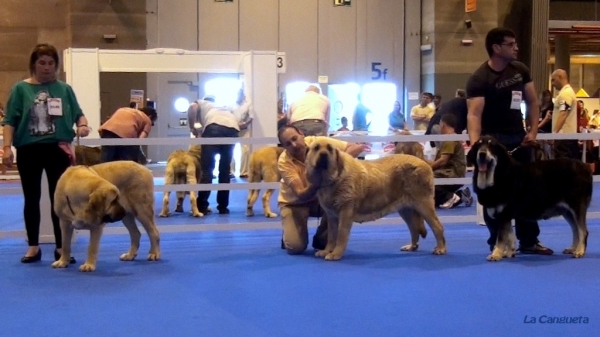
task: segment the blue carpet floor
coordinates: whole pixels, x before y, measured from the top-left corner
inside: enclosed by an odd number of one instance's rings
[[[598,308],[600,265],[600,222],[590,222],[589,250],[585,258],[577,260],[559,253],[570,241],[570,229],[559,221],[544,222],[541,239],[558,253],[552,256],[520,255],[516,258],[495,263],[486,262],[486,229],[472,224],[447,226],[448,256],[431,255],[435,240],[430,236],[423,241],[420,251],[412,253],[399,252],[399,247],[409,239],[405,226],[355,227],[345,259],[337,262],[326,262],[307,253],[302,256],[289,256],[279,249],[280,232],[276,230],[241,232],[167,234],[162,236],[163,259],[158,262],[138,261],[121,263],[117,257],[128,248],[128,237],[121,235],[103,236],[97,272],[87,274],[78,272],[77,267],[85,256],[87,239],[82,236],[74,246],[74,256],[80,261],[63,271],[50,268],[52,246],[43,246],[44,257],[41,263],[26,266],[18,263],[25,246],[21,240],[4,239],[0,247],[2,303],[0,307],[2,336],[357,336],[595,336],[600,328],[600,312]],[[548,324],[545,317],[587,317],[588,324]],[[148,252],[148,239],[143,237],[142,252]],[[546,323],[526,324],[533,317]]]
[[[279,248],[281,230],[267,230],[161,234],[162,261],[150,262],[143,260],[150,246],[145,235],[137,262],[122,262],[117,259],[129,246],[127,235],[105,235],[102,239],[97,272],[82,274],[76,269],[85,259],[88,237],[84,231],[72,248],[79,263],[61,271],[51,268],[53,245],[42,245],[43,262],[25,266],[18,261],[27,247],[22,239],[0,239],[0,290],[0,330],[3,336],[352,336],[596,336],[600,330],[600,310],[597,305],[600,294],[600,220],[589,220],[590,235],[587,255],[582,259],[573,259],[560,253],[571,241],[571,231],[562,219],[541,222],[540,240],[557,252],[552,256],[523,255],[496,263],[487,262],[487,228],[472,224],[448,224],[445,231],[449,254],[434,257],[431,253],[435,243],[431,230],[417,253],[400,252],[399,247],[409,241],[409,234],[405,226],[355,226],[344,260],[328,263],[312,256],[312,250],[301,256],[289,256]],[[244,217],[246,191],[233,191],[231,199],[231,215],[212,215],[199,219],[191,218],[187,213],[157,220],[157,225],[206,223],[215,224],[263,221],[260,201],[255,205],[255,218]],[[22,196],[0,196],[0,231],[22,230]],[[588,324],[551,324],[546,317],[587,317]],[[440,211],[440,215],[475,215],[475,207],[460,207],[452,210]],[[596,191],[591,211],[600,211],[600,200]],[[159,210],[162,194],[157,193],[156,204]],[[214,208],[215,193],[211,194],[211,203]],[[538,322],[527,324],[534,316]],[[271,203],[276,211],[275,195]]]

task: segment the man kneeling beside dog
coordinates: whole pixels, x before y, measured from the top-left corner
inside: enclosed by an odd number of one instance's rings
[[[432,168],[423,160],[411,155],[397,154],[372,161],[360,161],[355,159],[363,150],[362,145],[348,143],[325,137],[306,137],[294,126],[289,125],[279,130],[278,137],[285,150],[279,158],[278,166],[282,179],[278,200],[282,218],[283,232],[282,246],[291,254],[300,254],[305,251],[308,243],[307,221],[310,216],[323,217],[313,240],[313,246],[317,251],[315,255],[330,260],[340,260],[345,251],[353,222],[364,222],[376,220],[397,211],[406,223],[411,234],[411,242],[401,248],[405,251],[414,251],[418,249],[419,236],[424,238],[427,232],[424,226],[425,220],[434,232],[437,243],[433,253],[437,255],[446,254],[446,249],[443,228],[436,214],[434,202],[434,177]]]

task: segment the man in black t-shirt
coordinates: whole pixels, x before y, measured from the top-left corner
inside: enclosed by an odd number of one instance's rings
[[[490,58],[480,66],[468,80],[466,89],[468,110],[467,127],[471,144],[477,142],[482,135],[490,135],[494,137],[510,151],[524,143],[535,141],[538,129],[539,107],[536,90],[532,81],[528,67],[516,60],[518,49],[515,32],[504,28],[494,28],[487,33],[485,45]],[[554,252],[541,244],[537,238],[540,232],[539,227],[536,221],[515,221],[516,234],[520,245],[519,249],[522,253],[550,255]],[[490,232],[488,243],[492,251],[497,239],[498,223],[484,212],[485,222]],[[527,134],[523,124],[523,116],[521,110],[521,102],[526,102],[531,123],[531,129]]]

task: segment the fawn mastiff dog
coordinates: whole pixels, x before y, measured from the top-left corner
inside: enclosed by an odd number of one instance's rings
[[[307,176],[311,183],[319,184],[317,195],[320,204],[328,216],[328,241],[325,249],[316,253],[316,257],[323,257],[327,260],[340,260],[345,251],[353,222],[373,221],[393,212],[398,212],[405,221],[411,234],[411,243],[402,247],[402,251],[417,251],[420,234],[424,239],[428,233],[424,225],[424,220],[428,223],[438,243],[432,252],[437,255],[446,254],[446,245],[442,226],[437,216],[434,203],[434,178],[432,169],[426,162],[414,156],[401,154],[394,154],[372,161],[358,160],[329,144],[326,138],[315,142],[309,147],[306,159]]]
[[[165,185],[180,184],[199,184],[202,174],[200,163],[201,149],[201,145],[190,145],[188,150],[177,149],[168,157],[165,175]],[[183,212],[183,202],[185,195],[189,194],[190,198],[191,215],[195,217],[202,217],[205,215],[197,209],[197,195],[196,191],[190,190],[189,192],[177,191],[177,203],[175,212]],[[163,195],[163,205],[159,217],[169,217],[169,200],[171,191],[165,191]]]
[[[160,259],[159,233],[154,220],[154,189],[153,176],[150,170],[132,161],[114,161],[89,167],[83,166],[73,166],[68,168],[58,181],[55,193],[54,209],[60,220],[62,236],[63,251],[60,259],[51,265],[55,268],[64,268],[68,266],[71,253],[71,242],[74,229],[86,229],[90,231],[90,240],[86,262],[78,270],[85,272],[95,271],[100,240],[106,222],[115,222],[121,220],[129,232],[131,240],[130,248],[128,252],[121,255],[120,259],[124,261],[134,260],[137,255],[140,243],[141,234],[136,225],[136,218],[142,225],[150,238],[150,251],[147,259],[152,261]]]
[[[249,165],[249,177],[248,182],[252,183],[264,181],[267,182],[279,182],[281,178],[278,168],[278,161],[279,157],[284,150],[283,147],[270,146],[259,149],[253,152],[250,158]],[[273,212],[270,207],[270,199],[274,189],[267,189],[262,198],[263,209],[264,215],[268,218],[272,218],[277,217],[277,214]],[[259,196],[260,190],[256,189],[250,189],[248,194],[246,216],[254,216],[253,207]]]

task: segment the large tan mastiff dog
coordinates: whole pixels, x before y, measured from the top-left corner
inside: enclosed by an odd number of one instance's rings
[[[167,160],[164,185],[182,184],[198,184],[201,178],[202,173],[200,163],[201,149],[201,145],[190,145],[188,150],[177,150],[173,151]],[[189,192],[177,191],[177,203],[175,212],[183,212],[183,202],[185,195],[189,194],[191,207],[191,215],[195,217],[202,217],[205,215],[199,211],[197,205],[197,192],[191,189]],[[159,217],[169,217],[169,200],[171,191],[165,191],[163,195],[163,205]]]
[[[269,146],[257,150],[252,153],[249,162],[249,176],[248,183],[254,183],[263,181],[266,182],[278,182],[282,179],[278,169],[278,162],[279,156],[284,152],[284,147]],[[275,189],[267,189],[262,198],[263,209],[264,215],[268,218],[272,218],[277,217],[277,214],[273,212],[270,207],[270,199]],[[250,189],[247,199],[247,207],[246,216],[254,216],[253,207],[258,198],[260,191],[259,189]]]
[[[140,222],[149,236],[151,245],[148,260],[154,261],[160,259],[159,233],[154,220],[154,189],[153,176],[150,170],[132,161],[114,161],[89,167],[83,166],[73,166],[68,168],[58,181],[55,193],[54,209],[60,220],[62,235],[62,254],[60,259],[51,265],[55,268],[64,268],[68,266],[71,253],[71,242],[74,229],[86,229],[90,231],[90,240],[86,262],[78,270],[85,272],[95,271],[100,239],[106,223],[122,220],[130,235],[131,245],[128,252],[120,256],[120,260],[127,261],[133,260],[137,256],[140,243],[141,234],[136,225],[136,219]]]
[[[402,247],[402,251],[417,251],[419,243],[419,234],[425,239],[427,231],[424,225],[424,220],[428,223],[435,236],[437,244],[432,253],[438,255],[446,254],[446,245],[442,226],[436,214],[434,202],[434,178],[432,169],[426,162],[411,155],[395,154],[372,161],[358,160],[335,148],[325,139],[314,142],[309,148],[306,160],[307,174],[310,182],[321,185],[316,194],[320,204],[328,216],[328,242],[325,249],[316,253],[317,257],[323,257],[327,260],[339,260],[345,252],[353,222],[373,221],[397,211],[407,224],[411,234],[411,243]]]

